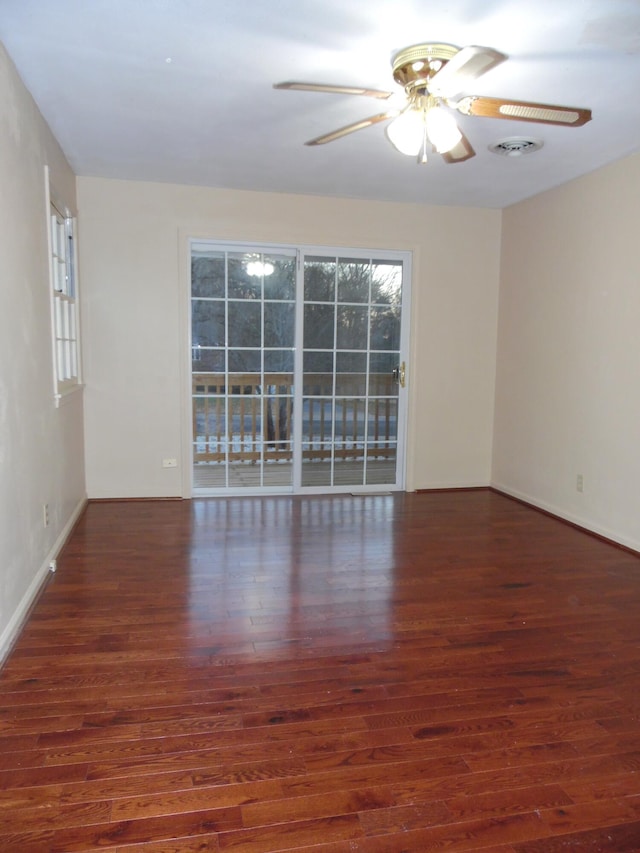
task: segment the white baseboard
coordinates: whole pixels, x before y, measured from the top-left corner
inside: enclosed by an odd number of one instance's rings
[[[19,635],[37,598],[39,593],[51,570],[51,563],[55,560],[62,549],[80,515],[86,506],[87,500],[86,495],[77,506],[47,555],[0,638],[0,667],[4,663]]]
[[[640,542],[619,532],[594,523],[590,520],[574,514],[546,501],[541,500],[497,482],[492,482],[491,488],[538,508],[569,522],[587,531],[595,534],[634,551],[640,552]]]
[[[458,482],[440,482],[436,481],[418,486],[416,485],[406,491],[416,491],[420,492],[433,491],[465,490],[486,489],[491,488],[491,484],[486,481],[480,482],[476,481]]]

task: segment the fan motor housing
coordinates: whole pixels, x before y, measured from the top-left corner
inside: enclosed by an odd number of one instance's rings
[[[400,51],[392,58],[392,67],[394,80],[404,88],[408,95],[417,94],[426,94],[430,80],[453,56],[459,52],[459,48],[449,44],[438,44],[426,43],[410,46]]]

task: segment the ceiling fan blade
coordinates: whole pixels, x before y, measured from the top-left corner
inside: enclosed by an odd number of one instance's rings
[[[354,86],[343,86],[330,84],[310,83],[295,81],[286,81],[280,83],[274,84],[273,89],[291,90],[352,95],[362,95],[382,99],[386,99],[392,96],[391,92]]]
[[[429,93],[435,96],[447,98],[452,97],[468,89],[469,82],[477,78],[499,64],[506,60],[507,56],[491,48],[471,45],[460,49],[431,79],[428,85]]]
[[[590,109],[560,106],[478,96],[470,96],[462,99],[456,104],[452,104],[462,113],[467,115],[516,120],[579,127],[591,120],[592,115]]]
[[[446,163],[457,163],[462,162],[475,156],[475,152],[466,136],[463,133],[461,140],[451,149],[441,155]]]
[[[399,111],[393,110],[387,112],[375,115],[353,123],[321,136],[313,139],[306,142],[305,145],[312,146],[328,143],[354,132],[368,127],[378,123],[397,116]]]

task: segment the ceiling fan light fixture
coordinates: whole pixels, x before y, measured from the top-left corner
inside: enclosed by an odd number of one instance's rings
[[[411,108],[403,112],[387,125],[386,132],[387,137],[394,147],[402,154],[415,157],[420,153],[424,140],[425,123],[422,111]]]
[[[459,48],[451,44],[427,42],[403,48],[392,57],[392,77],[405,91],[404,107],[399,106],[352,123],[308,141],[306,145],[322,145],[378,123],[390,121],[386,129],[387,138],[400,153],[418,158],[418,163],[426,163],[429,146],[441,155],[445,163],[462,163],[475,156],[474,149],[448,110],[454,110],[467,116],[543,123],[567,127],[580,127],[592,119],[591,109],[466,94],[468,85],[487,72],[507,59],[506,55],[492,48],[474,45]],[[275,88],[364,95],[383,98],[393,97],[391,92],[348,86],[288,81],[275,84]],[[491,145],[490,150],[515,157],[536,148],[531,141],[524,146],[519,143]]]
[[[387,126],[386,134],[391,143],[399,152],[408,156],[418,156],[424,149],[427,141],[433,146],[438,153],[446,153],[456,146],[462,139],[462,135],[452,115],[437,105],[429,105],[425,108],[421,105],[415,105],[404,111]]]
[[[245,265],[246,273],[252,277],[257,277],[270,276],[274,271],[274,266],[271,262],[263,260],[260,255],[249,255]]]
[[[452,115],[441,108],[436,106],[428,110],[425,118],[427,134],[430,141],[435,148],[437,152],[441,154],[446,153],[456,146],[463,137]]]

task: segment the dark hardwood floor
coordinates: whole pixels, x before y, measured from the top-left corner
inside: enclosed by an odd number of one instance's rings
[[[159,853],[305,851],[313,853],[387,853],[474,850],[515,853],[640,850],[640,558],[491,491],[416,495],[90,503],[0,676],[0,852],[65,853],[90,850]]]

